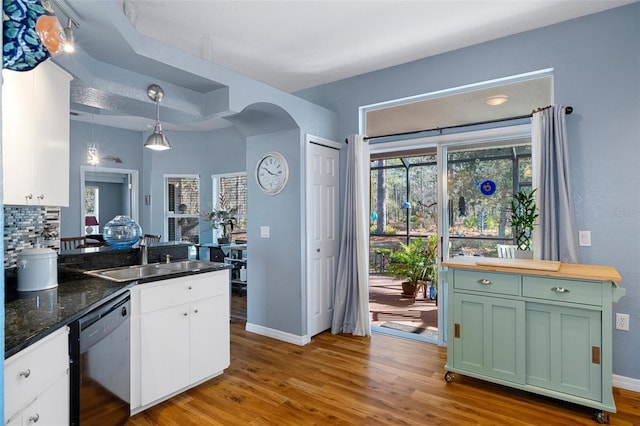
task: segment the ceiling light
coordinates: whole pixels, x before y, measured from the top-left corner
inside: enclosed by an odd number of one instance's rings
[[[163,99],[164,93],[162,88],[159,85],[153,84],[147,88],[147,94],[150,99],[156,102],[157,110],[156,122],[154,132],[149,137],[144,145],[147,148],[159,151],[164,150],[171,149],[169,142],[163,132],[159,117],[159,102]]]
[[[486,102],[488,105],[495,106],[501,105],[507,102],[508,100],[508,96],[506,95],[494,95],[496,96],[491,96],[487,98],[486,97]]]
[[[66,53],[73,53],[75,50],[75,44],[74,37],[71,26],[72,24],[72,20],[73,19],[69,18],[67,27],[64,28],[64,38],[65,40],[63,44],[63,48]]]

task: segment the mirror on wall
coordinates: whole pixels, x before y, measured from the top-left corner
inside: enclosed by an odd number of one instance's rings
[[[80,223],[81,235],[98,235],[102,233],[102,227],[117,215],[127,215],[139,223],[138,196],[139,192],[138,185],[139,178],[137,170],[87,166],[81,166],[80,205]]]

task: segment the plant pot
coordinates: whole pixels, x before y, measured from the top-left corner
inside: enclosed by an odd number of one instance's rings
[[[402,282],[402,295],[404,296],[411,297],[415,297],[417,286],[415,283],[407,282]]]

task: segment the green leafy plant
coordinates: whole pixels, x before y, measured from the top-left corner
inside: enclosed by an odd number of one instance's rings
[[[532,246],[532,239],[535,222],[538,216],[535,200],[535,196],[536,188],[529,192],[521,191],[514,195],[509,209],[509,220],[513,229],[514,241],[519,250],[531,250]]]
[[[400,243],[400,249],[391,253],[388,271],[397,278],[405,280],[403,283],[403,290],[405,295],[415,295],[420,288],[424,285],[427,280],[434,281],[437,277],[437,265],[436,261],[437,251],[437,236],[433,235],[427,239],[426,245],[422,238],[413,239],[409,244]]]
[[[200,212],[201,216],[205,217],[207,221],[210,221],[213,229],[222,229],[222,235],[217,242],[227,244],[230,240],[230,236],[234,229],[237,223],[237,219],[235,216],[237,211],[236,208],[229,208],[226,203],[223,196],[221,194],[219,202],[219,208],[210,212]]]

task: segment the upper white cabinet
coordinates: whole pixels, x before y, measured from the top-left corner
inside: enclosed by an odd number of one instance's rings
[[[4,187],[3,200],[5,205],[32,205],[69,206],[69,132],[70,86],[71,76],[50,61],[45,61],[31,71],[21,72],[3,70],[2,105],[2,135],[3,175]]]

